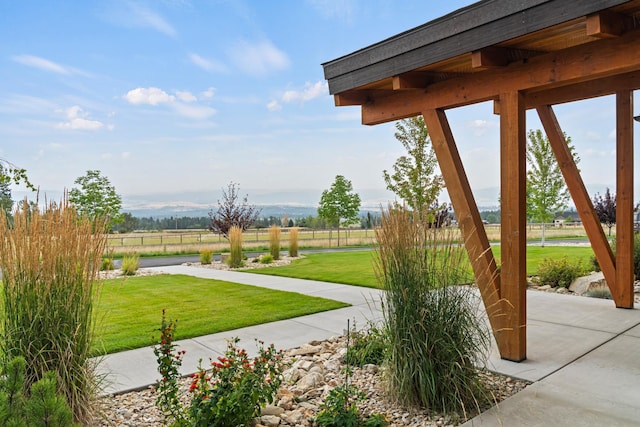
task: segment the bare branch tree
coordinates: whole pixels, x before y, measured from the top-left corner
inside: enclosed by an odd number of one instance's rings
[[[246,195],[240,203],[238,195],[240,188],[239,184],[231,182],[228,186],[226,191],[222,188],[222,201],[218,199],[218,208],[217,212],[209,212],[210,221],[209,230],[222,235],[228,239],[228,234],[231,227],[236,226],[244,230],[248,229],[257,219],[261,211],[255,206],[248,204],[248,195]]]

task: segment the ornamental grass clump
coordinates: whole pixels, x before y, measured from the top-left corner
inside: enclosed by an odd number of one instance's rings
[[[76,422],[89,425],[94,414],[92,406],[100,386],[95,364],[89,359],[94,335],[94,305],[98,291],[96,283],[106,244],[105,221],[78,216],[76,210],[65,201],[59,204],[52,203],[42,210],[25,202],[14,212],[12,222],[0,209],[0,264],[3,287],[0,323],[0,351],[4,365],[10,360],[22,356],[25,360],[25,387],[28,391],[32,385],[43,379],[48,371],[54,372],[60,393],[64,396],[72,411]]]
[[[206,249],[208,250],[201,250],[200,253],[200,263],[203,265],[209,265],[212,263],[213,259],[213,252],[214,251]]]
[[[274,260],[280,260],[280,250],[281,228],[276,225],[272,225],[269,229],[269,239],[270,253]]]
[[[229,231],[230,251],[228,261],[228,265],[232,268],[238,268],[243,266],[242,241],[242,229],[236,226],[232,226]]]
[[[470,410],[478,410],[490,401],[490,394],[482,383],[477,367],[486,363],[490,341],[487,327],[479,315],[479,299],[469,287],[459,285],[468,281],[469,262],[465,251],[455,242],[453,234],[446,228],[430,227],[419,219],[428,217],[402,208],[389,207],[388,211],[382,213],[382,225],[376,232],[378,243],[378,260],[376,264],[376,274],[381,286],[386,292],[383,298],[383,311],[389,346],[387,354],[388,361],[387,382],[391,395],[404,405],[424,407],[436,411],[467,416]]]
[[[298,236],[299,232],[299,228],[297,227],[292,227],[289,231],[289,247],[288,251],[290,257],[298,257],[299,255],[298,244],[299,237]]]
[[[134,254],[135,255],[127,255],[123,257],[121,268],[123,275],[128,276],[135,276],[139,267],[139,256]]]

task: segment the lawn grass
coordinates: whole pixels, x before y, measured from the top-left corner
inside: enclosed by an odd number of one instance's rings
[[[373,261],[377,255],[376,251],[365,250],[361,251],[332,252],[308,254],[301,259],[295,260],[289,265],[285,266],[243,270],[252,273],[321,281],[376,288],[378,284],[373,269]]]
[[[526,268],[528,276],[533,276],[537,274],[538,267],[545,258],[560,259],[565,256],[572,260],[580,260],[585,267],[590,267],[590,259],[594,254],[592,248],[587,246],[547,246],[543,247],[537,246],[527,246]],[[500,259],[500,246],[492,246],[492,250],[497,261]]]
[[[368,287],[377,288],[378,284],[374,271],[373,262],[377,255],[376,251],[357,251],[355,252],[340,252],[307,254],[304,258],[294,261],[287,266],[248,270],[245,271],[252,273],[322,281]],[[571,259],[579,259],[588,267],[590,258],[593,254],[591,247],[575,246],[527,246],[527,274],[531,276],[536,274],[539,264],[546,258],[561,258],[565,255]],[[491,246],[498,263],[500,258],[500,246]]]
[[[178,319],[177,339],[183,339],[230,330],[345,307],[349,305],[341,302],[289,292],[279,291],[209,279],[205,279],[184,275],[153,275],[107,280],[103,283],[95,313],[98,317],[97,342],[94,349],[94,354],[105,354],[153,345],[152,335],[160,336],[156,330],[160,326],[162,310],[166,307],[168,319]]]

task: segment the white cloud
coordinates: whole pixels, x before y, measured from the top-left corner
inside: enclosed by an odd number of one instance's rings
[[[12,60],[24,65],[46,71],[64,75],[81,74],[87,74],[74,68],[62,65],[41,57],[30,55],[18,55],[12,57]]]
[[[175,97],[156,87],[151,87],[147,88],[137,88],[129,91],[124,97],[130,104],[139,105],[146,104],[155,106],[161,104],[174,102]]]
[[[477,119],[469,122],[468,126],[472,131],[474,136],[478,137],[479,136],[483,136],[493,128],[497,127],[498,125],[497,123],[480,119]]]
[[[202,69],[209,72],[227,72],[227,67],[223,64],[217,61],[210,59],[205,58],[199,55],[194,53],[190,53],[189,58],[192,63]]]
[[[270,111],[280,111],[282,108],[281,104],[278,101],[274,100],[267,104],[267,109]]]
[[[139,4],[134,3],[130,3],[130,7],[132,23],[134,25],[147,28],[151,28],[172,37],[175,37],[177,33],[175,29],[162,17],[153,11]]]
[[[122,152],[121,154],[121,158],[124,159],[129,159],[131,157],[131,153],[129,152]]]
[[[338,19],[346,22],[350,22],[354,13],[355,6],[355,0],[349,0],[338,1],[331,0],[308,0],[309,3],[320,13],[326,17]]]
[[[179,103],[172,104],[172,106],[177,113],[183,116],[194,119],[205,119],[210,117],[216,113],[216,110],[208,106]]]
[[[208,89],[202,92],[201,91],[200,98],[203,99],[210,99],[214,96],[215,92],[215,88],[213,87],[209,87]]]
[[[286,103],[297,102],[305,102],[328,94],[328,86],[327,82],[323,81],[319,81],[314,84],[307,82],[304,87],[303,91],[291,90],[286,90],[282,97],[282,101]]]
[[[177,98],[184,102],[188,103],[197,101],[197,99],[191,92],[187,91],[176,91],[176,94]]]
[[[89,114],[85,112],[78,106],[73,106],[64,111],[64,112],[68,120],[64,122],[57,123],[55,127],[59,129],[78,130],[97,130],[103,128],[104,124],[100,121],[88,119]]]
[[[272,71],[282,70],[288,68],[290,61],[287,55],[276,47],[268,40],[264,40],[253,44],[246,41],[241,41],[232,47],[229,53],[237,67],[247,74],[258,76],[266,75]]]
[[[198,98],[188,91],[176,91],[174,96],[159,88],[153,87],[147,88],[137,88],[129,91],[122,97],[129,103],[135,105],[150,105],[154,106],[167,105],[177,113],[183,116],[194,119],[205,119],[215,114],[216,110],[206,105],[197,104]],[[210,88],[203,94],[212,96],[213,88]]]

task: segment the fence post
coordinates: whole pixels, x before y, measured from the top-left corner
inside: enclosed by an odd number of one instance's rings
[[[329,248],[331,248],[332,231],[332,230],[331,228],[329,231]]]

